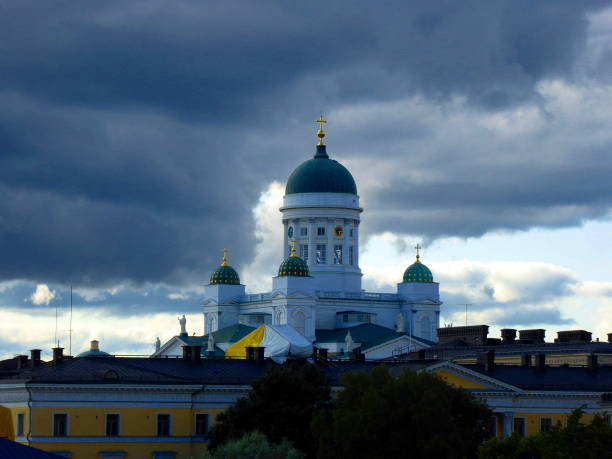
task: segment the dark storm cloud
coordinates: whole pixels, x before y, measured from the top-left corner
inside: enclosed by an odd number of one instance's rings
[[[284,180],[312,142],[307,124],[319,110],[329,111],[344,105],[393,100],[419,95],[441,104],[459,95],[478,110],[495,110],[539,99],[535,86],[544,78],[573,79],[575,59],[584,51],[588,14],[607,3],[595,1],[398,2],[381,5],[371,2],[286,4],[273,2],[160,2],[150,1],[121,2],[1,2],[0,12],[0,279],[25,279],[81,285],[107,285],[124,281],[181,284],[202,282],[218,262],[219,249],[229,245],[233,264],[240,266],[250,262],[255,242],[251,209],[270,180]],[[385,203],[373,192],[369,198],[381,212],[370,214],[372,229],[412,229],[432,237],[448,233],[471,236],[493,228],[512,228],[541,224],[541,207],[529,212],[534,199],[551,208],[560,225],[596,214],[592,206],[606,208],[610,203],[599,201],[600,188],[595,186],[583,211],[571,193],[574,216],[555,211],[555,202],[538,189],[521,199],[499,200],[508,188],[495,183],[481,184],[443,182],[437,188],[396,186]],[[384,212],[403,212],[407,194],[419,215],[418,224],[395,219],[393,228]],[[526,209],[527,218],[516,224],[514,209]],[[493,215],[488,224],[471,216],[485,213]],[[448,198],[436,201],[431,194]]]

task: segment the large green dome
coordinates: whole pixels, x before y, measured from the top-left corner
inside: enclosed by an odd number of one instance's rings
[[[292,250],[290,257],[283,261],[279,267],[278,276],[281,277],[285,276],[306,277],[310,277],[308,265],[302,258],[298,257],[294,247]]]
[[[308,193],[322,193],[320,192],[357,194],[357,190],[355,182],[350,172],[342,165],[336,161],[329,158],[325,145],[318,145],[316,154],[313,158],[304,162],[293,171],[288,180],[285,194]]]
[[[403,277],[403,282],[418,283],[433,283],[433,276],[431,272],[428,267],[421,263],[421,262],[417,256],[417,260],[405,270]]]
[[[210,278],[210,284],[225,284],[240,285],[240,279],[235,269],[228,265],[227,258],[227,249],[224,249],[223,261],[221,265],[217,270],[213,272]]]

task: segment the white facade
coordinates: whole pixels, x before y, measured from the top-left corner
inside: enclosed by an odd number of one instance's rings
[[[310,340],[316,341],[316,329],[336,329],[369,322],[392,329],[401,322],[406,333],[430,341],[437,341],[440,305],[439,283],[399,283],[396,292],[382,293],[365,292],[361,287],[361,271],[359,267],[359,227],[362,210],[359,204],[359,196],[354,194],[323,192],[317,192],[286,194],[281,210],[284,235],[283,246],[284,258],[290,257],[291,240],[295,243],[298,254],[308,265],[311,277],[273,277],[271,291],[259,294],[246,294],[244,285],[210,285],[206,287],[203,305],[205,334],[237,323],[258,324],[266,323],[292,326]],[[397,272],[398,279],[402,278],[403,272]]]

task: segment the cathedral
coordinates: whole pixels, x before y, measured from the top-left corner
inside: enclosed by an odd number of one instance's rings
[[[360,349],[369,358],[384,358],[392,356],[394,352],[424,349],[436,343],[440,312],[439,284],[434,281],[432,273],[420,259],[418,244],[416,259],[403,273],[399,272],[396,292],[367,292],[361,288],[362,275],[359,265],[359,230],[362,212],[356,183],[349,170],[328,155],[323,125],[326,121],[321,116],[317,135],[319,139],[314,156],[298,166],[288,178],[281,211],[284,237],[283,245],[284,261],[280,261],[277,275],[272,278],[272,288],[268,292],[247,294],[238,273],[230,264],[225,249],[221,265],[212,274],[206,287],[203,305],[204,337],[187,336],[185,331],[157,349],[155,355],[179,355],[182,345],[195,343],[199,337],[203,348],[214,340],[216,352],[224,353],[233,344],[262,325],[287,337],[298,336],[316,347],[327,349],[330,356],[345,354],[353,349]]]

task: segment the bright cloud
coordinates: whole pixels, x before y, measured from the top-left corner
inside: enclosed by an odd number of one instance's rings
[[[38,305],[48,305],[56,296],[55,291],[50,290],[46,284],[38,284],[35,291],[30,298],[33,304]]]

